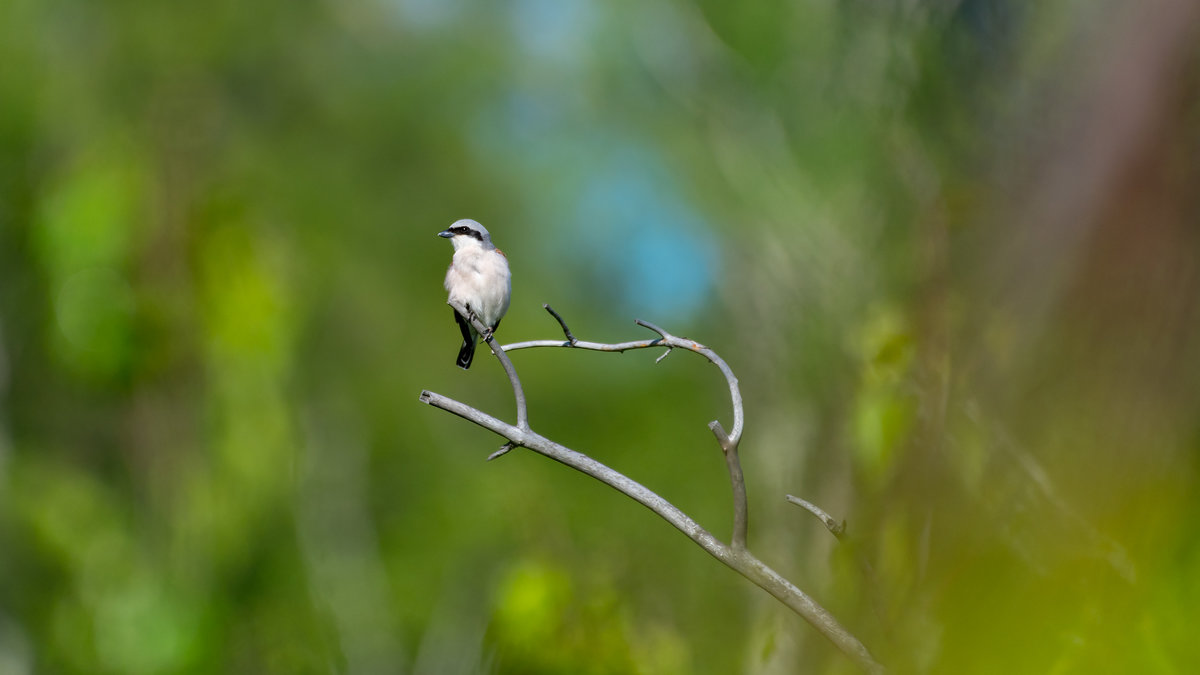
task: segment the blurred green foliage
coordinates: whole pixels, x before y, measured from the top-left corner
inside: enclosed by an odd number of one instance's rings
[[[1200,10],[1189,0],[1156,0],[1148,10],[1114,3],[630,2],[576,0],[143,3],[6,0],[0,8],[0,673],[849,673],[853,666],[805,624],[635,504],[593,481],[521,451],[484,465],[499,439],[415,400],[426,387],[511,419],[511,393],[491,358],[464,373],[452,365],[459,341],[440,284],[451,249],[433,235],[458,217],[485,223],[514,267],[514,299],[501,339],[553,338],[559,329],[539,305],[552,303],[581,339],[619,341],[647,335],[631,321],[641,317],[716,348],[738,372],[748,407],[743,455],[751,502],[751,548],[829,608],[895,672],[1194,672],[1200,665],[1193,629],[1200,600],[1200,230]],[[705,423],[729,417],[722,381],[699,359],[541,350],[515,353],[536,430],[628,473],[726,538],[731,518],[725,469]],[[800,493],[850,523],[842,544],[782,496]]]

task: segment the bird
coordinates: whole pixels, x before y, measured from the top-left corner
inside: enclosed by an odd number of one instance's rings
[[[478,222],[470,219],[460,219],[437,235],[449,239],[454,247],[454,253],[444,281],[449,303],[458,303],[467,308],[469,314],[480,319],[489,329],[485,340],[496,331],[509,306],[511,293],[511,273],[506,255],[493,244],[488,230]],[[464,370],[470,367],[479,335],[469,319],[454,309],[454,316],[464,339],[455,363]]]

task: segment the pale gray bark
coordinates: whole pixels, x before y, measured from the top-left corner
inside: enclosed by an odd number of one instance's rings
[[[677,337],[654,325],[640,320],[636,323],[657,333],[659,338],[611,344],[580,341],[570,332],[565,321],[549,306],[544,305],[562,327],[566,340],[536,340],[497,346],[485,327],[474,316],[469,317],[486,340],[508,376],[513,389],[517,410],[517,424],[510,424],[461,402],[426,390],[419,395],[421,401],[457,415],[505,438],[507,442],[487,459],[493,459],[518,446],[527,448],[601,481],[644,505],[679,530],[711,555],[768,592],[807,621],[867,672],[880,673],[884,670],[861,642],[841,625],[830,613],[796,586],[746,550],[747,516],[745,485],[738,457],[738,449],[744,425],[743,404],[737,379],[725,361],[709,348],[690,339]],[[659,360],[677,348],[699,354],[717,366],[728,383],[733,411],[733,426],[728,434],[717,420],[709,424],[725,456],[734,496],[734,524],[730,544],[725,544],[674,505],[639,483],[583,454],[548,439],[533,431],[528,421],[527,404],[521,384],[507,352],[537,347],[582,349],[610,352],[659,347],[667,348]],[[455,310],[467,317],[465,308],[455,305]]]

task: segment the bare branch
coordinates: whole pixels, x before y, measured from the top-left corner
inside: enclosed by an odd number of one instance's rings
[[[448,301],[449,305],[453,307],[458,314],[471,322],[477,332],[484,337],[492,352],[500,362],[510,381],[514,394],[517,410],[517,426],[527,432],[530,428],[528,421],[527,404],[523,389],[514,367],[503,348],[497,349],[491,329],[482,322],[475,314],[459,303]]]
[[[531,348],[550,347],[576,348],[585,350],[607,352],[620,352],[658,346],[662,341],[658,339],[609,344],[577,340],[573,343],[562,340],[545,340],[534,340],[508,344],[501,347],[507,352]]]
[[[676,507],[652,491],[620,473],[591,458],[545,438],[531,431],[523,430],[458,401],[427,390],[421,393],[419,400],[462,417],[507,439],[509,444],[522,446],[555,460],[590,476],[616,489],[646,506],[666,520],[698,544],[720,559],[719,550],[725,548],[721,542]]]
[[[838,522],[830,515],[822,509],[808,501],[789,494],[790,495],[786,495],[786,500],[805,509],[820,520],[835,537],[842,541],[846,526],[845,521]]]
[[[507,439],[507,443],[488,458],[499,457],[515,446],[525,447],[603,482],[647,507],[688,537],[712,556],[768,592],[805,619],[868,673],[882,673],[883,669],[860,641],[839,624],[832,615],[793,584],[760,561],[746,549],[747,512],[745,486],[737,451],[743,426],[742,400],[737,380],[726,363],[712,350],[691,340],[677,337],[650,323],[641,321],[637,323],[659,334],[659,339],[611,344],[586,342],[575,339],[560,316],[545,305],[563,329],[568,341],[540,340],[515,343],[492,349],[505,369],[513,386],[518,408],[518,425],[511,425],[463,403],[429,391],[420,394],[421,401],[460,416]],[[683,349],[700,354],[719,367],[728,382],[734,413],[733,433],[727,433],[717,420],[709,425],[719,443],[726,459],[734,495],[734,526],[730,545],[724,544],[674,505],[639,483],[583,454],[549,440],[532,431],[527,422],[524,393],[506,352],[535,347],[561,347],[616,352],[658,346]],[[472,317],[477,329],[487,328]]]
[[[506,438],[512,443],[519,446],[523,446],[525,432],[477,409],[458,401],[424,389],[420,395],[419,400],[433,406],[452,413],[479,426],[494,432]],[[513,433],[512,429],[516,429],[518,433]]]
[[[684,349],[699,354],[718,366],[728,383],[733,411],[734,424],[732,433],[726,433],[718,421],[714,421],[709,425],[716,436],[725,458],[730,477],[734,503],[734,521],[731,543],[735,548],[745,549],[748,530],[748,511],[745,488],[738,450],[744,422],[743,404],[737,379],[728,365],[715,351],[695,341],[675,336],[655,324],[638,319],[635,323],[656,333],[661,337],[654,340],[609,344],[580,341],[567,331],[565,322],[557,312],[543,305],[558,320],[568,337],[568,342],[546,340],[528,341],[506,345],[502,347],[505,352],[537,347],[563,347],[612,352],[621,352],[634,349],[665,346],[667,350],[655,362],[659,362],[675,348]]]
[[[873,659],[868,650],[827,611],[797,587],[745,550],[736,550],[724,544],[674,505],[639,483],[591,458],[536,434],[505,423],[470,406],[433,392],[423,391],[420,397],[421,401],[456,414],[508,439],[510,443],[527,448],[597,479],[639,502],[661,517],[714,557],[768,592],[804,618],[836,646],[853,659],[868,672],[881,673],[883,668]]]
[[[710,348],[691,340],[674,336],[655,324],[641,320],[635,320],[636,324],[647,328],[660,335],[658,339],[607,344],[577,340],[572,341],[536,340],[508,344],[500,347],[506,352],[539,347],[564,347],[606,352],[622,352],[637,349],[665,346],[669,349],[678,348],[699,354],[717,366],[725,377],[729,388],[734,422],[732,432],[718,437],[723,451],[728,455],[731,447],[736,462],[736,452],[744,426],[744,408],[738,380],[726,362]],[[558,314],[546,306],[564,328],[565,323]],[[742,533],[744,542],[745,523],[743,519]],[[735,500],[738,491],[735,487]],[[744,486],[741,491],[744,496]],[[740,468],[737,473],[741,475]]]

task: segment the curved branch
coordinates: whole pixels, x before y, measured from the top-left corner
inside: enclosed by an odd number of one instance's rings
[[[796,586],[746,550],[726,545],[671,503],[639,483],[587,456],[532,432],[504,422],[461,402],[427,390],[421,392],[420,401],[460,416],[507,439],[512,444],[522,446],[592,477],[639,502],[669,523],[715,558],[760,587],[804,618],[844,653],[869,673],[882,673],[883,669],[859,640],[842,626],[830,613]]]
[[[657,333],[658,339],[608,344],[577,340],[562,317],[548,305],[544,304],[544,308],[557,320],[568,341],[540,340],[512,343],[501,347],[505,352],[538,347],[563,347],[608,352],[622,352],[630,350],[664,346],[669,349],[659,359],[663,358],[673,349],[679,348],[699,354],[718,367],[726,379],[729,388],[733,415],[733,428],[731,433],[726,433],[719,421],[713,420],[709,425],[721,448],[726,461],[732,489],[734,506],[734,519],[731,542],[735,548],[742,549],[746,546],[748,527],[748,508],[743,474],[740,465],[738,450],[744,425],[744,408],[738,380],[729,366],[715,351],[695,341],[675,336],[655,324],[638,319],[635,323]]]
[[[729,387],[733,412],[733,429],[728,435],[731,443],[735,445],[740,442],[744,424],[744,409],[738,381],[728,364],[713,350],[695,341],[671,335],[654,324],[640,320],[635,320],[636,324],[643,326],[659,334],[661,338],[650,340],[633,341],[618,343],[602,343],[579,340],[573,335],[560,315],[547,304],[542,306],[556,318],[568,339],[564,341],[556,340],[533,340],[507,344],[500,347],[506,352],[532,348],[551,347],[571,348],[607,352],[622,352],[631,350],[663,346],[688,350],[703,356],[719,368],[726,379]]]
[[[526,431],[530,430],[527,411],[527,404],[522,385],[511,361],[505,352],[504,348],[497,349],[491,328],[487,326],[473,313],[460,303],[450,301],[446,302],[461,316],[467,319],[474,327],[478,334],[482,336],[500,362],[510,381],[514,394],[517,410],[517,426]]]

